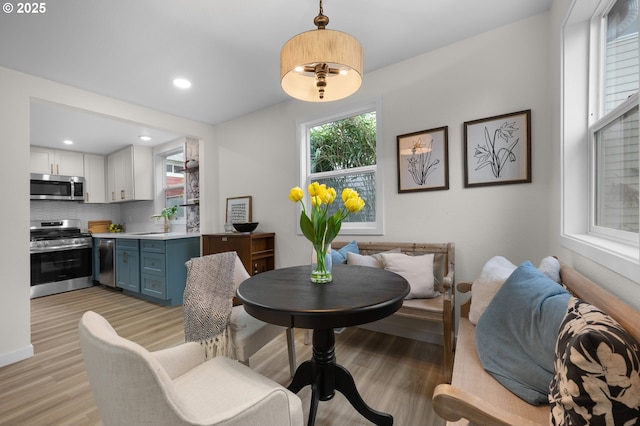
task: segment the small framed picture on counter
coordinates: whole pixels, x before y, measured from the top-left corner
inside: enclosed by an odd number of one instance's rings
[[[226,223],[247,223],[252,221],[252,196],[244,196],[240,197],[226,198]]]

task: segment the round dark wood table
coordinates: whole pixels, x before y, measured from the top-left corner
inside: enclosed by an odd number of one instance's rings
[[[409,293],[409,284],[400,275],[380,269],[353,265],[334,265],[332,272],[333,282],[324,284],[317,284],[310,281],[311,265],[306,265],[268,271],[253,276],[242,283],[237,290],[237,295],[250,315],[263,321],[287,327],[313,329],[313,352],[312,359],[301,364],[296,371],[288,389],[297,394],[304,386],[311,385],[312,393],[308,425],[314,425],[319,401],[330,400],[338,389],[358,412],[376,425],[393,425],[393,417],[389,414],[376,411],[367,405],[358,392],[351,374],[335,361],[335,341],[334,328],[358,325],[378,320],[390,315],[401,307],[405,296]]]

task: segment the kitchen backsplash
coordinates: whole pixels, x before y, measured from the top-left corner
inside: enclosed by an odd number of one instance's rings
[[[163,230],[163,222],[150,218],[155,213],[152,201],[141,201],[118,204],[87,204],[79,202],[57,201],[45,201],[31,200],[30,205],[30,212],[31,220],[80,219],[82,230],[87,230],[89,220],[110,220],[114,223],[120,223],[125,225],[125,230],[134,232]],[[171,223],[172,231],[184,231],[185,225]]]
[[[110,220],[114,223],[121,223],[121,205],[117,204],[87,204],[79,202],[63,201],[42,201],[32,200],[30,203],[30,214],[31,220],[80,219],[82,229],[86,230],[89,220]]]

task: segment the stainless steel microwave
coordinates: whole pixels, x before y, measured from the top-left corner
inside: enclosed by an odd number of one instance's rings
[[[35,200],[53,200],[76,201],[84,201],[85,189],[85,181],[83,177],[55,175],[37,174],[32,173],[30,179],[30,199]]]

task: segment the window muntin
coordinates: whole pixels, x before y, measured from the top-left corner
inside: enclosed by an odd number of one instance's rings
[[[376,235],[382,233],[382,204],[380,167],[377,163],[379,148],[377,141],[378,128],[377,103],[360,109],[328,118],[300,124],[301,136],[301,187],[305,188],[312,182],[317,181],[335,188],[339,197],[344,187],[355,189],[365,201],[365,208],[358,213],[349,215],[342,224],[341,234],[363,234]],[[339,201],[329,208],[331,213],[340,207],[342,201]]]

